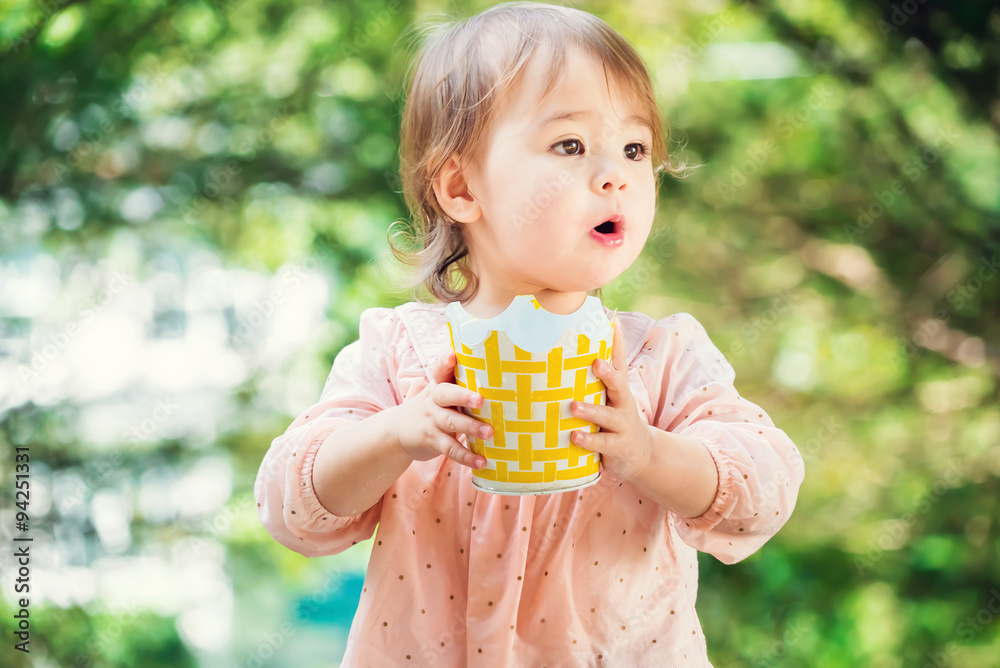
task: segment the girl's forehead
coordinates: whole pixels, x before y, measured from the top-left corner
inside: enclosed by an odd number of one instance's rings
[[[516,107],[508,107],[502,121],[506,124],[512,124],[528,131],[540,130],[548,126],[554,126],[562,121],[589,123],[601,120],[606,113],[610,118],[610,122],[649,124],[648,114],[636,95],[627,93],[625,89],[610,82],[610,95],[602,80],[596,80],[586,90],[577,90],[571,87],[554,86],[548,94],[524,95]]]
[[[492,153],[492,147],[512,141],[526,141],[545,130],[541,122],[552,116],[577,111],[600,111],[596,118],[581,117],[576,120],[590,124],[594,122],[615,126],[632,122],[641,117],[641,125],[655,136],[654,124],[659,113],[642,97],[643,83],[627,73],[623,66],[604,61],[596,54],[576,44],[569,44],[557,49],[539,43],[517,73],[510,78],[477,131],[477,138],[467,153],[472,163],[482,165]]]
[[[526,110],[537,111],[555,96],[579,98],[609,89],[613,97],[621,96],[630,88],[626,82],[617,81],[612,70],[596,56],[577,46],[571,45],[563,51],[562,59],[557,60],[551,50],[539,48],[530,58],[515,80],[506,97],[522,104],[516,105]]]

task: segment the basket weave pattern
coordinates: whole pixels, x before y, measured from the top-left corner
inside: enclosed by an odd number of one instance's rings
[[[473,475],[486,480],[520,483],[545,483],[584,478],[599,471],[599,454],[573,444],[569,434],[574,430],[598,431],[597,425],[572,415],[568,407],[573,400],[604,405],[606,398],[606,385],[592,373],[593,362],[599,357],[610,362],[613,347],[607,341],[577,334],[575,350],[565,351],[563,345],[557,345],[547,352],[532,353],[517,346],[502,332],[493,330],[477,348],[482,356],[476,356],[464,342],[456,353],[455,384],[483,395],[484,401],[480,409],[462,408],[465,412],[492,426],[493,434],[489,439],[469,438],[470,450],[487,458],[486,468],[472,471]],[[509,379],[504,390],[504,374],[515,374],[513,390]],[[448,322],[450,342],[454,351],[454,335]]]

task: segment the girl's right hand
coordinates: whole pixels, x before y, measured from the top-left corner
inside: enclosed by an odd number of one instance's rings
[[[405,454],[415,460],[424,461],[443,455],[462,465],[478,469],[485,467],[487,459],[472,452],[456,439],[456,434],[463,433],[470,437],[487,438],[493,433],[490,426],[460,411],[457,406],[477,408],[482,404],[483,398],[480,394],[461,387],[452,382],[454,378],[455,353],[451,352],[437,360],[430,375],[430,383],[416,394],[398,406],[397,441]]]

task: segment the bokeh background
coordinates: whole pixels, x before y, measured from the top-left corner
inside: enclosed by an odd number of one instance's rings
[[[408,26],[444,10],[465,17],[493,3],[269,0],[37,2],[0,0],[0,404],[1,665],[6,666],[338,666],[360,590],[371,541],[336,556],[308,560],[272,541],[256,517],[251,488],[263,453],[298,413],[316,402],[337,351],[356,338],[360,311],[413,299],[388,283],[386,230],[406,214],[395,173]],[[574,4],[602,17],[634,43],[651,67],[676,157],[704,165],[685,180],[663,179],[654,234],[634,267],[602,291],[606,304],[659,318],[679,311],[695,314],[735,367],[740,393],[765,406],[806,457],[806,477],[793,518],[760,552],[730,567],[703,553],[699,610],[715,666],[983,667],[1000,665],[1000,415],[997,380],[1000,375],[1000,10],[991,2],[788,0],[732,3],[595,1]],[[14,535],[32,535],[31,654],[13,651]],[[30,530],[15,529],[14,447],[30,447]]]

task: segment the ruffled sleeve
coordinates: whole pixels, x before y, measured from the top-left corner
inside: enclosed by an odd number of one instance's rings
[[[710,340],[703,326],[689,313],[679,313],[656,322],[640,355],[650,370],[645,376],[654,415],[652,424],[663,430],[697,438],[706,446],[718,471],[718,491],[709,509],[697,518],[685,518],[668,511],[679,537],[689,546],[711,554],[727,565],[742,560],[757,550],[782,527],[792,513],[804,475],[804,462],[800,452],[783,430],[777,428],[763,409],[739,395],[734,386],[735,372],[722,353]]]
[[[344,347],[336,357],[318,403],[303,411],[280,436],[274,439],[260,466],[254,485],[258,514],[265,528],[276,541],[307,557],[335,554],[371,537],[380,518],[382,501],[356,515],[336,516],[320,504],[313,486],[312,469],[317,451],[330,434],[343,427],[399,403],[393,383],[396,370],[396,347],[402,333],[402,324],[392,308],[370,308],[361,313],[358,340]],[[335,438],[324,447],[337,447]]]

